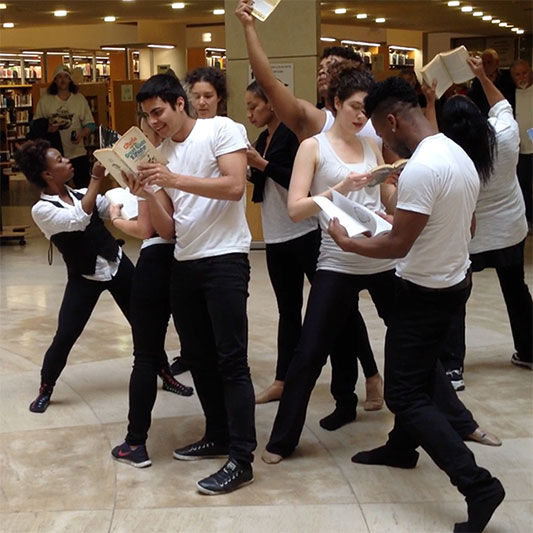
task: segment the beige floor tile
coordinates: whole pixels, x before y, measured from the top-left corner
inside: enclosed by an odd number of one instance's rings
[[[6,532],[13,533],[102,533],[108,531],[111,521],[112,511],[105,511],[92,510],[90,511],[52,511],[34,512],[0,513],[1,529]]]

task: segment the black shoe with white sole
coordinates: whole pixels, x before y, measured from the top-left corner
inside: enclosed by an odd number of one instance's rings
[[[145,445],[140,445],[133,449],[125,442],[120,445],[115,447],[112,451],[112,455],[116,460],[137,468],[143,468],[151,466],[152,462],[149,458],[146,447]]]
[[[201,493],[209,495],[215,495],[228,493],[254,482],[252,466],[248,463],[242,464],[231,458],[230,458],[224,466],[217,472],[197,482],[198,489]]]
[[[229,456],[229,449],[227,445],[219,444],[212,441],[201,440],[197,442],[176,450],[174,451],[173,455],[174,459],[191,461],[196,460],[216,458],[224,458]]]
[[[461,391],[465,390],[465,385],[463,377],[463,372],[462,368],[458,369],[454,369],[445,372],[455,390],[456,391]]]
[[[531,361],[527,361],[522,359],[517,355],[519,354],[515,352],[512,356],[511,361],[511,363],[517,366],[522,366],[520,367],[526,368],[530,370],[533,370],[533,362]]]

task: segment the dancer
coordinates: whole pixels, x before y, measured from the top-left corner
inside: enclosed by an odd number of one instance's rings
[[[470,99],[460,96],[453,97],[444,105],[442,131],[463,148],[473,161],[480,175],[482,183],[475,211],[476,228],[474,237],[469,244],[470,259],[474,273],[491,267],[496,270],[509,317],[515,350],[510,361],[514,364],[529,369],[533,368],[532,346],[533,331],[532,298],[525,280],[524,267],[524,245],[528,230],[523,199],[516,173],[520,144],[519,127],[514,118],[511,106],[485,72],[480,58],[469,58],[468,62],[483,89],[490,108],[487,119]],[[462,308],[456,317],[449,335],[446,350],[441,359],[455,388],[464,390],[463,369],[465,354],[465,318],[466,308]]]
[[[190,102],[198,118],[212,118],[215,116],[224,116],[226,112],[227,96],[228,94],[225,74],[221,70],[209,67],[199,67],[188,73],[185,78],[184,81],[188,88],[188,92],[190,96]]]
[[[385,350],[385,398],[387,405],[395,415],[395,427],[386,446],[367,452],[368,463],[397,465],[401,462],[415,464],[418,455],[414,448],[420,444],[465,497],[468,508],[468,521],[455,524],[454,532],[481,532],[506,494],[501,483],[486,470],[477,466],[473,455],[445,416],[433,402],[432,393],[435,371],[452,318],[465,303],[470,293],[471,286],[467,245],[470,239],[471,222],[480,185],[476,170],[471,160],[461,148],[442,134],[437,134],[420,109],[416,94],[405,81],[392,77],[372,88],[365,102],[366,115],[371,117],[376,131],[399,156],[411,158],[399,178],[397,203],[391,232],[370,238],[350,239],[336,218],[329,224],[329,233],[344,251],[375,258],[401,258],[396,265],[394,311],[387,330]]]
[[[67,361],[68,356],[74,344],[83,331],[102,292],[108,290],[126,318],[130,322],[130,301],[133,266],[116,241],[105,227],[101,217],[108,217],[109,202],[97,192],[106,170],[98,162],[94,164],[88,189],[72,189],[65,184],[73,177],[74,171],[72,164],[46,141],[27,141],[15,155],[17,164],[30,183],[41,189],[40,200],[32,207],[32,217],[45,236],[60,250],[67,267],[68,279],[59,313],[57,330],[52,343],[46,352],[41,370],[41,383],[38,396],[29,406],[31,412],[42,413],[47,409],[55,385]]]
[[[254,188],[252,201],[261,203],[262,224],[266,250],[267,267],[271,283],[275,293],[279,312],[277,342],[277,362],[274,382],[255,397],[258,404],[280,399],[287,370],[300,336],[302,320],[303,290],[304,276],[311,282],[315,271],[320,242],[320,233],[316,216],[294,224],[290,219],[287,210],[287,196],[294,160],[299,144],[297,137],[279,120],[258,83],[254,82],[246,88],[245,98],[248,119],[257,128],[267,127],[259,136],[254,147],[249,147],[247,153]]]
[[[137,97],[148,123],[164,140],[160,150],[169,161],[168,166],[157,164],[139,165],[141,183],[165,188],[148,197],[154,229],[165,239],[176,238],[171,278],[171,306],[174,322],[180,338],[182,356],[190,366],[196,390],[206,417],[205,436],[199,441],[174,451],[174,458],[181,460],[196,460],[230,455],[220,471],[197,482],[199,491],[206,494],[221,494],[237,489],[253,481],[252,460],[256,445],[254,421],[254,395],[247,359],[247,326],[246,303],[248,295],[249,270],[248,253],[251,237],[246,223],[243,198],[246,178],[246,145],[234,122],[224,117],[202,120],[192,119],[188,114],[187,96],[178,80],[167,75],[155,75],[142,85]],[[156,200],[165,206],[165,211],[158,208]]]
[[[311,103],[295,97],[285,86],[278,81],[272,72],[268,58],[263,49],[255,27],[255,18],[251,15],[252,7],[251,0],[240,0],[235,12],[243,27],[250,63],[257,81],[267,97],[278,117],[301,141],[331,128],[334,121],[333,106],[326,101],[326,109],[318,109]],[[358,344],[355,358],[351,361],[343,353],[339,353],[335,350],[330,354],[332,369],[331,394],[336,399],[336,408],[331,414],[321,419],[320,424],[324,429],[334,430],[356,419],[357,397],[354,392],[357,378],[357,358],[360,362],[366,379],[365,385],[366,389],[365,411],[380,410],[383,406],[383,382],[377,368],[364,321],[360,313],[354,309],[354,316],[350,334]],[[358,68],[357,56],[348,58],[335,54],[322,59],[317,81],[321,94],[327,94],[327,79],[324,75],[326,69],[334,64],[346,62],[353,67]],[[376,135],[370,121],[366,121],[360,134],[374,139],[381,146],[381,140]],[[392,161],[398,158],[385,151]]]

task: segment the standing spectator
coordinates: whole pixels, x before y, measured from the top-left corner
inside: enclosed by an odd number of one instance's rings
[[[74,183],[76,189],[88,187],[90,179],[90,165],[84,141],[95,129],[94,119],[87,101],[83,95],[78,92],[78,87],[73,81],[69,69],[64,65],[59,65],[54,72],[54,78],[47,91],[39,100],[34,120],[43,118],[48,120],[48,134],[59,132],[64,156],[69,159],[74,169]]]
[[[517,170],[518,178],[524,198],[526,209],[526,216],[530,231],[532,223],[532,199],[533,161],[533,141],[528,135],[527,130],[533,128],[533,75],[530,64],[526,60],[520,59],[513,63],[511,70],[511,77],[516,87],[515,96],[515,116],[519,126],[520,142],[519,160]]]

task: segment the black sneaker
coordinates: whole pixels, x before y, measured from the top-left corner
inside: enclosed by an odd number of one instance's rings
[[[116,447],[112,450],[112,455],[117,461],[125,463],[137,468],[143,468],[151,466],[152,462],[149,458],[145,445],[140,445],[133,449],[125,442],[124,443]]]
[[[198,489],[201,493],[209,495],[225,494],[249,484],[254,481],[252,468],[251,464],[242,464],[231,458],[230,458],[224,466],[217,472],[197,482]]]
[[[224,458],[228,456],[229,450],[227,445],[218,444],[212,441],[201,440],[197,442],[176,450],[174,451],[173,455],[174,459],[191,461],[195,460],[217,458]]]
[[[192,387],[183,384],[176,380],[170,372],[171,372],[167,364],[167,368],[163,368],[159,371],[159,375],[163,382],[163,390],[171,392],[178,395],[185,396],[192,396],[194,391]]]
[[[50,402],[51,395],[53,391],[52,387],[46,385],[42,385],[39,390],[39,393],[36,399],[30,404],[29,408],[30,412],[41,413],[45,412]]]
[[[190,370],[190,369],[186,363],[184,362],[182,357],[178,357],[174,358],[173,362],[170,366],[171,373],[174,375],[178,375]]]
[[[462,369],[456,369],[452,370],[446,371],[446,374],[450,380],[451,383],[455,390],[456,391],[461,391],[465,390],[465,385],[463,377]]]
[[[520,358],[516,352],[512,354],[511,363],[517,366],[518,366],[532,370],[533,370],[533,362],[531,361],[527,361],[520,359]]]

